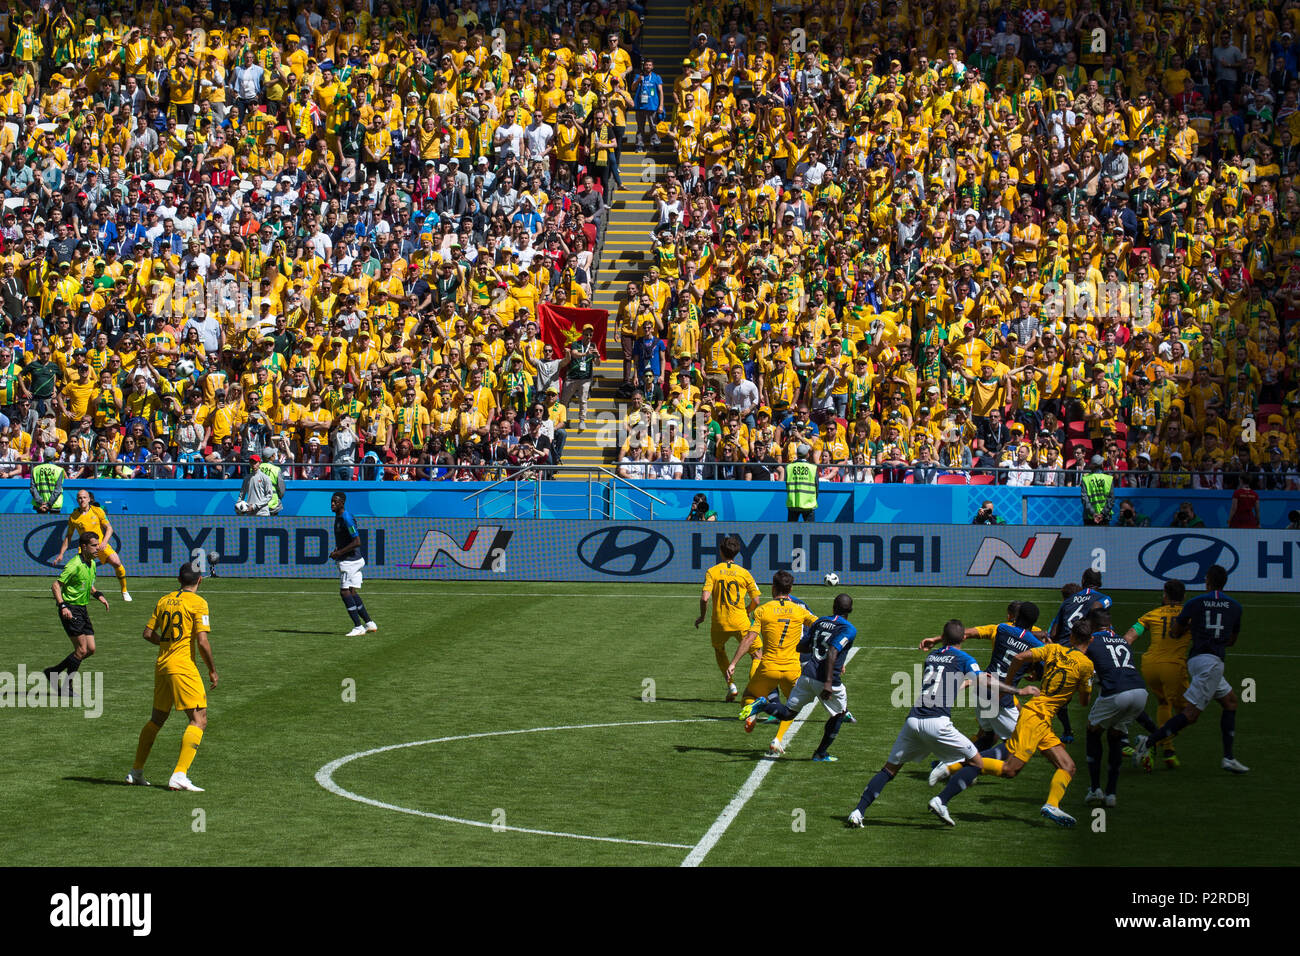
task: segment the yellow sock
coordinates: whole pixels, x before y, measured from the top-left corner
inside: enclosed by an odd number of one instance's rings
[[[133,769],[142,771],[156,737],[161,728],[150,720],[145,724],[140,733]]]
[[[958,772],[964,765],[963,763],[951,763],[948,765],[948,769],[951,774]]]
[[[126,574],[124,565],[119,565],[115,567],[115,573],[119,583],[122,592],[125,593],[127,591]]]
[[[786,733],[792,723],[791,719],[780,722],[775,736],[777,740],[783,741]]]
[[[730,665],[730,658],[724,649],[715,647],[715,660],[720,671],[725,675],[727,669]]]
[[[751,680],[760,666],[761,662],[758,658],[751,657],[750,674]]]
[[[1072,778],[1071,774],[1061,769],[1056,769],[1053,775],[1049,789],[1047,804],[1054,807],[1058,807]]]
[[[1004,761],[999,759],[991,758],[983,758],[982,765],[981,775],[991,775],[1000,776],[1003,769]]]
[[[203,730],[196,725],[190,723],[185,730],[179,759],[174,772],[187,774],[196,754],[203,735]]]

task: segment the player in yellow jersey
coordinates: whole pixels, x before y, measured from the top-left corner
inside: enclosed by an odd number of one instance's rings
[[[1170,579],[1165,583],[1162,594],[1162,605],[1143,615],[1123,636],[1131,645],[1144,634],[1150,634],[1150,644],[1141,659],[1141,674],[1157,700],[1157,723],[1163,726],[1175,713],[1181,713],[1185,706],[1184,694],[1190,682],[1186,662],[1191,635],[1186,633],[1179,637],[1173,636],[1172,623],[1181,611],[1185,593],[1184,583]],[[1161,741],[1165,763],[1170,770],[1180,766],[1171,737]]]
[[[119,583],[123,601],[130,603],[132,599],[127,589],[126,572],[121,559],[109,544],[112,533],[112,528],[104,510],[95,500],[92,493],[87,488],[77,491],[77,507],[70,516],[60,551],[54,562],[61,565],[69,545],[84,532],[92,532],[99,537],[99,547],[96,556],[97,565],[108,564],[112,566]]]
[[[981,774],[1011,778],[1016,776],[1036,752],[1041,752],[1056,769],[1052,777],[1047,800],[1041,809],[1041,814],[1062,826],[1071,827],[1078,821],[1059,807],[1076,765],[1052,728],[1052,717],[1076,695],[1084,702],[1095,667],[1085,653],[1091,641],[1093,627],[1086,619],[1077,623],[1069,633],[1070,646],[1052,643],[1016,654],[1011,660],[1004,682],[1014,687],[1022,670],[1034,664],[1044,667],[1038,695],[1031,697],[1021,709],[1014,733],[1004,744],[1009,756],[1004,760],[981,754],[983,767],[977,769],[953,763],[936,765],[929,778],[931,786],[953,775],[953,781],[945,791],[950,798]]]
[[[711,637],[716,663],[728,684],[727,702],[734,702],[739,692],[727,671],[731,660],[724,647],[729,639],[743,640],[751,628],[750,614],[759,604],[760,591],[751,573],[733,561],[743,548],[740,539],[729,535],[719,546],[719,563],[710,568],[706,574],[700,601],[699,615],[694,623],[697,629],[703,623],[711,599],[713,603]],[[757,657],[761,652],[761,647],[750,651]]]
[[[754,614],[754,621],[724,673],[728,681],[732,680],[738,662],[754,645],[760,648],[757,668],[752,673],[741,699],[746,704],[761,697],[766,697],[779,688],[783,696],[787,698],[800,677],[801,667],[798,647],[804,628],[818,619],[801,601],[791,597],[794,580],[792,573],[782,570],[774,575],[772,583],[772,600],[761,605]],[[778,757],[784,753],[784,736],[793,721],[782,720],[768,750],[769,756]],[[759,713],[752,712],[744,721],[745,732],[752,732]]]
[[[142,771],[155,739],[173,709],[185,711],[190,721],[184,732],[180,756],[168,784],[168,789],[204,792],[189,780],[188,773],[207,725],[207,700],[204,686],[195,662],[195,650],[202,655],[208,670],[210,687],[216,689],[218,678],[209,641],[210,621],[208,603],[197,594],[203,575],[188,562],[178,572],[179,590],[169,593],[159,600],[143,632],[143,639],[160,647],[155,668],[155,691],[151,717],[141,730],[134,764],[127,776],[128,784],[149,785]]]

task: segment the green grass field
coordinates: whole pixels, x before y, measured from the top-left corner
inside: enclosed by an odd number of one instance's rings
[[[698,591],[691,585],[370,582],[363,595],[381,630],[365,638],[344,638],[350,623],[331,580],[205,580],[220,686],[210,694],[210,726],[190,775],[205,794],[126,787],[122,782],[151,706],[153,649],[139,634],[166,581],[133,579],[134,604],[121,604],[108,577],[111,613],[92,608],[100,650],[83,669],[104,674],[103,716],[89,720],[77,708],[0,710],[6,748],[0,768],[0,839],[11,865],[318,865],[557,864],[679,865],[704,837],[762,759],[772,728],[746,735],[723,695],[705,629],[693,629]],[[1084,802],[1083,709],[1071,710],[1080,739],[1069,747],[1081,769],[1063,803],[1081,826],[1063,831],[1039,817],[1051,768],[1039,757],[1015,780],[986,779],[951,804],[958,827],[946,829],[927,810],[926,765],[905,770],[870,810],[867,829],[848,832],[842,820],[885,757],[906,713],[890,705],[891,677],[924,657],[910,648],[954,615],[971,625],[999,620],[1010,594],[1001,591],[854,588],[859,652],[846,673],[850,705],[860,723],[841,730],[835,765],[809,762],[825,717],[819,707],[704,859],[705,865],[771,864],[976,865],[1034,864],[1253,865],[1295,862],[1273,819],[1300,783],[1290,752],[1300,658],[1289,638],[1300,602],[1295,595],[1245,595],[1246,628],[1227,669],[1230,681],[1256,680],[1258,702],[1243,704],[1238,723],[1238,756],[1253,770],[1241,778],[1220,770],[1217,707],[1179,740],[1182,769],[1145,774],[1126,768],[1103,832],[1096,832]],[[69,651],[43,579],[5,578],[0,671],[38,670]],[[175,714],[161,733],[145,772],[164,785],[176,759],[185,716]],[[317,783],[322,766],[359,752],[419,741],[436,741],[356,758],[332,773],[335,787],[389,808],[346,799]],[[1158,602],[1156,595],[1113,592],[1119,628]],[[808,586],[795,590],[819,613],[829,612],[830,590]],[[1015,595],[1037,601],[1048,621],[1059,597],[1046,590]],[[976,640],[969,649],[984,664],[989,646]],[[974,717],[956,713],[959,728],[972,730]]]

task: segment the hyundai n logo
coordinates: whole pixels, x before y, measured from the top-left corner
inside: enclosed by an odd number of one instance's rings
[[[1207,570],[1214,564],[1221,565],[1230,575],[1239,563],[1238,553],[1231,545],[1215,537],[1197,534],[1171,534],[1150,541],[1139,553],[1139,565],[1152,577],[1162,580],[1174,579],[1187,583],[1204,582]]]
[[[459,567],[474,570],[493,570],[493,561],[502,559],[513,532],[498,526],[479,526],[471,531],[462,545],[445,532],[432,530],[427,532],[410,565],[411,569],[436,569],[449,566],[435,562],[439,555],[445,555]]]
[[[1069,548],[1072,539],[1050,532],[1044,532],[1029,537],[1024,547],[1018,554],[1007,541],[994,537],[986,537],[982,542],[967,572],[968,576],[988,576],[999,560],[1023,576],[1050,578],[1054,576]]]
[[[40,564],[53,568],[61,566],[56,562],[68,525],[66,519],[40,525],[28,533],[24,541],[24,550],[30,558]],[[113,534],[108,544],[116,551],[121,551],[121,544],[117,534]],[[65,559],[75,552],[77,548],[75,541],[68,548],[65,554]]]
[[[669,539],[660,533],[644,528],[632,526],[603,529],[589,534],[578,545],[577,552],[581,561],[594,570],[604,574],[620,576],[638,576],[652,573],[666,566],[674,557],[674,548]]]

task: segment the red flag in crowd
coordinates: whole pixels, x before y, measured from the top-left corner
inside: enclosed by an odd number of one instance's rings
[[[551,345],[555,350],[558,358],[568,354],[569,345],[581,337],[584,326],[592,325],[595,340],[602,362],[606,357],[606,343],[609,314],[607,310],[558,306],[544,302],[537,305],[539,333],[543,341]]]

